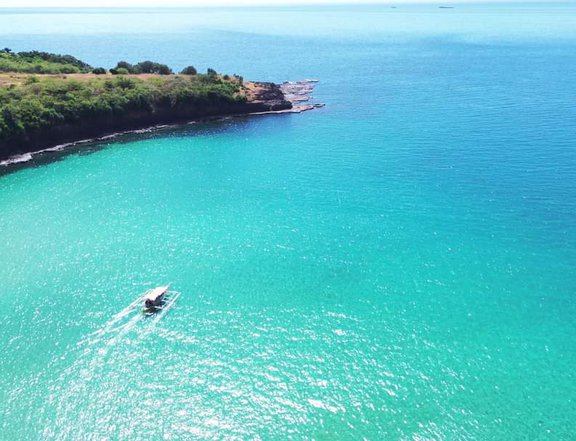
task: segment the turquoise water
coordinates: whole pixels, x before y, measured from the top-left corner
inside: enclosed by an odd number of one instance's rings
[[[0,13],[1,44],[16,50],[35,49],[71,53],[97,66],[150,58],[179,68],[190,63],[261,80],[320,78],[314,97],[328,106],[306,114],[237,119],[136,136],[82,149],[48,163],[44,159],[0,177],[0,277],[5,301],[0,323],[4,345],[0,358],[0,440],[308,439],[321,440],[574,440],[576,395],[576,301],[576,109],[576,7],[569,5],[528,5],[462,5],[446,11],[433,6],[308,8],[115,12],[109,11],[5,11]],[[170,311],[158,319],[145,319],[126,307],[147,288],[170,281],[182,294]]]

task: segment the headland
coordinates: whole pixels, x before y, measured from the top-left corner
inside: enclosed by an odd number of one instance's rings
[[[0,164],[27,160],[35,152],[59,149],[71,144],[108,137],[115,134],[189,122],[231,116],[278,113],[299,113],[322,105],[307,103],[315,81],[287,82],[280,85],[274,83],[245,81],[241,76],[221,74],[209,68],[206,74],[200,74],[191,65],[176,74],[167,66],[149,61],[133,64],[121,61],[112,69],[94,68],[72,56],[35,52],[14,53],[7,48],[0,53]]]

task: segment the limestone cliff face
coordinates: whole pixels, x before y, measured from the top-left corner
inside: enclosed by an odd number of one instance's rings
[[[63,144],[87,139],[96,138],[123,131],[136,130],[163,124],[176,124],[204,118],[285,110],[292,108],[292,103],[286,100],[283,93],[278,85],[271,83],[253,83],[255,87],[248,96],[248,101],[244,103],[223,103],[177,109],[160,107],[148,112],[139,110],[112,117],[101,117],[82,120],[72,124],[63,124],[28,132],[28,133],[0,140],[0,160],[16,155],[33,152]]]

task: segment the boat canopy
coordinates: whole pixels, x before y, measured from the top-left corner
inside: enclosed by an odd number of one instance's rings
[[[148,292],[145,297],[145,300],[148,300],[155,301],[167,291],[168,287],[169,286],[161,286],[153,289]]]

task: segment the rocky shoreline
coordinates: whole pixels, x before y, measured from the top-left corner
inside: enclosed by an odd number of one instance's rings
[[[292,106],[292,110],[294,113],[298,113],[323,107],[325,106],[325,104],[319,103],[310,103],[315,86],[318,82],[318,80],[309,80],[293,82],[285,82],[279,87],[282,92],[285,100],[291,102]]]
[[[296,82],[286,82],[281,84],[257,82],[248,83],[247,102],[230,104],[199,109],[193,108],[177,112],[161,109],[151,114],[136,112],[117,118],[103,118],[80,122],[76,124],[67,124],[36,131],[15,138],[0,140],[0,166],[7,166],[32,160],[34,155],[60,151],[73,146],[107,140],[126,134],[148,132],[189,123],[216,120],[223,118],[256,115],[298,113],[325,106],[321,104],[309,103],[317,80],[305,80]]]

